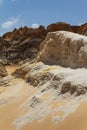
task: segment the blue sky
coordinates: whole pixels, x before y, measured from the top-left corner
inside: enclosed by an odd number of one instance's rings
[[[16,27],[17,28],[21,27],[26,25],[32,27],[39,27],[37,26],[41,24],[45,26],[46,26],[51,23],[61,21],[76,25],[78,25],[87,21],[87,0],[0,0],[0,35],[13,29]]]

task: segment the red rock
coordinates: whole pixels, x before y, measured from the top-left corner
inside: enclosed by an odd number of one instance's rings
[[[84,24],[79,27],[77,34],[78,33],[84,35],[86,35],[87,37],[87,23]]]
[[[61,22],[57,22],[59,23],[56,23],[48,25],[47,30],[47,32],[52,32],[61,30],[68,31],[72,32],[73,31],[70,25],[70,24],[65,23]]]

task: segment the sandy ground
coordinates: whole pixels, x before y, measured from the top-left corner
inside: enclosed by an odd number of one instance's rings
[[[15,130],[16,128],[12,123],[14,118],[15,119],[16,118],[19,112],[18,109],[18,105],[21,103],[19,102],[15,103],[13,103],[5,106],[1,106],[0,109],[0,118],[1,116],[0,121],[0,129],[3,130]]]
[[[19,68],[19,66],[18,65],[12,66],[8,66],[10,65],[6,66],[6,69],[8,73],[9,74],[13,73],[15,70]]]
[[[0,130],[16,130],[16,126],[13,124],[13,120],[19,115],[20,115],[20,113],[22,114],[19,109],[20,105],[27,99],[28,96],[28,99],[30,95],[28,95],[28,92],[31,91],[31,94],[35,92],[36,91],[32,89],[34,88],[29,87],[29,85],[25,84],[25,82],[21,79],[12,79],[11,84],[12,85],[5,88],[4,87],[0,87],[0,90],[3,90],[0,95]],[[6,68],[9,73],[9,75],[13,72],[19,67],[17,66],[7,66]],[[1,104],[2,100],[3,102],[1,106]],[[8,97],[8,101],[7,99]]]
[[[33,94],[34,94],[37,92],[37,88],[34,88],[25,83],[24,80],[20,79],[12,79],[11,84],[12,85],[4,89],[4,93],[3,91],[0,95],[0,130],[45,130],[43,129],[48,130],[87,130],[87,101],[85,101],[81,102],[79,106],[77,107],[75,111],[71,113],[63,120],[58,123],[53,123],[52,118],[53,114],[48,114],[43,120],[39,122],[40,121],[35,120],[30,123],[25,123],[25,125],[20,127],[17,129],[16,125],[14,122],[15,119],[23,115],[29,111],[28,108],[24,109],[22,109],[24,103],[25,104],[28,102],[29,98],[31,98]],[[56,109],[54,108],[59,107],[65,104],[63,103],[65,102],[58,102],[54,101],[49,105],[53,108],[51,109]],[[15,71],[18,67],[19,66],[7,66],[6,68],[9,73],[10,74]],[[44,93],[46,94],[41,95],[41,98],[45,100],[47,100],[49,97],[49,93]],[[62,117],[64,113],[62,110],[58,112],[53,115],[57,115],[58,115],[61,117]],[[3,98],[5,102],[1,105],[1,102]],[[34,110],[31,111],[34,112]],[[7,100],[8,97],[8,102]],[[26,100],[27,102],[25,102]]]
[[[87,111],[86,113],[87,109],[87,102],[82,102],[84,103],[81,103],[79,107],[78,107],[76,111],[69,115],[65,120],[60,122],[61,123],[56,124],[52,123],[51,116],[51,115],[47,117],[44,121],[39,123],[40,122],[35,121],[31,123],[26,125],[27,126],[22,127],[21,130],[45,130],[43,129],[48,130],[87,130]]]

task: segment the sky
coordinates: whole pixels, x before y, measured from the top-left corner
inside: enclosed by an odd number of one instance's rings
[[[22,26],[27,26],[31,27],[36,28],[40,25],[42,25],[46,26],[51,23],[60,22],[66,22],[75,25],[79,25],[83,23],[87,22],[87,0],[0,0],[0,35],[2,35],[6,32],[8,32],[14,29],[14,28],[18,28]]]

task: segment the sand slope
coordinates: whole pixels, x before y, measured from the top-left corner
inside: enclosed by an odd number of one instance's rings
[[[11,82],[10,80],[10,85],[4,88],[3,87],[4,91],[0,94],[0,130],[44,130],[65,130],[63,129],[72,130],[86,130],[87,128],[87,121],[86,123],[87,117],[86,111],[87,109],[87,96],[85,95],[74,98],[69,96],[68,98],[64,98],[60,96],[56,98],[56,95],[54,91],[52,90],[47,91],[43,93],[41,93],[42,88],[35,88],[30,85],[23,80],[24,79],[16,78],[12,78]],[[16,68],[14,67],[9,67],[8,65],[7,70],[10,72],[8,73],[15,71]],[[0,88],[1,90],[2,88],[0,86]]]

